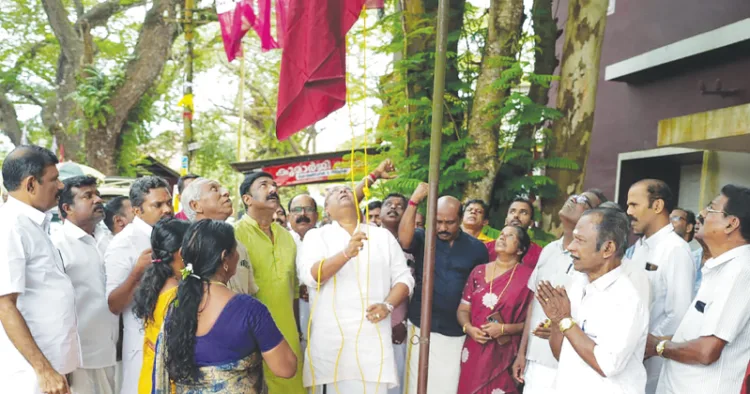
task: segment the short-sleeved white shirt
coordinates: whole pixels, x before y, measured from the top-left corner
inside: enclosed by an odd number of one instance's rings
[[[718,360],[710,365],[705,366],[698,364],[690,365],[667,359],[661,372],[657,393],[662,394],[681,393],[730,394],[739,393],[750,357],[750,245],[745,245],[728,251],[717,257],[707,260],[702,270],[702,283],[695,298],[680,324],[672,340],[679,343],[707,336],[714,336],[727,342]]]
[[[103,368],[116,365],[116,346],[118,331],[118,317],[110,312],[106,295],[106,283],[104,263],[104,251],[99,249],[99,241],[107,235],[97,226],[93,236],[85,232],[70,221],[66,220],[61,230],[53,237],[53,242],[59,250],[62,257],[66,273],[72,281],[75,291],[76,312],[82,353],[82,368],[89,369]]]
[[[646,371],[643,363],[643,359],[648,332],[648,308],[620,266],[590,283],[588,276],[583,274],[576,275],[567,293],[570,299],[572,317],[586,334],[595,342],[594,355],[600,368],[606,377],[600,375],[580,357],[566,337],[563,340],[555,386],[558,393],[563,394],[573,393],[610,394],[644,394],[646,382]]]
[[[58,373],[67,374],[76,369],[80,363],[80,349],[76,325],[75,302],[75,292],[70,279],[64,272],[63,261],[48,234],[51,216],[9,196],[7,203],[0,207],[0,295],[19,293],[17,301],[17,308],[25,320],[35,342],[44,355]],[[0,382],[14,384],[3,375],[20,372],[33,372],[31,366],[16,348],[8,337],[4,328],[0,324]]]

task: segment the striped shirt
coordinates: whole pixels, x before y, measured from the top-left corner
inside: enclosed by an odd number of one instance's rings
[[[707,261],[702,269],[703,279],[694,301],[682,320],[673,338],[673,342],[685,342],[704,336],[714,336],[727,342],[719,359],[709,366],[683,364],[673,360],[666,360],[662,369],[657,390],[657,394],[680,393],[725,394],[739,393],[750,356],[750,244],[733,249]]]

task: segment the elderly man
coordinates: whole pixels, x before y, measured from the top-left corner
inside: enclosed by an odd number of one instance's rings
[[[297,250],[300,251],[305,235],[316,226],[318,219],[318,207],[316,202],[309,194],[300,194],[295,196],[290,200],[288,205],[289,215],[289,222],[291,229],[291,234],[294,239],[297,246]],[[307,334],[307,329],[310,315],[309,294],[307,287],[302,283],[299,288],[300,294],[298,303],[299,313],[299,321],[302,337],[302,348],[306,348]],[[299,259],[299,252],[297,258]]]
[[[186,174],[178,179],[177,185],[178,191],[177,199],[179,200],[181,205],[183,206],[183,210],[182,210],[175,215],[176,218],[187,221],[188,217],[184,211],[184,203],[182,200],[182,196],[185,189],[195,180],[199,178],[199,176],[194,174]]]
[[[645,179],[632,185],[628,192],[627,212],[630,217],[634,234],[642,236],[636,243],[631,260],[634,265],[645,269],[649,277],[651,289],[651,300],[649,326],[649,333],[655,337],[672,336],[690,305],[693,295],[695,276],[695,269],[689,246],[674,230],[669,217],[673,207],[674,196],[667,184],[661,180]],[[645,361],[648,377],[646,393],[651,394],[655,392],[663,362],[662,358],[651,358]]]
[[[143,274],[152,261],[150,240],[152,228],[161,218],[173,216],[172,198],[166,181],[158,177],[148,176],[136,180],[130,188],[130,197],[136,217],[133,222],[113,238],[104,256],[106,276],[106,294],[110,311],[115,314],[122,314],[124,323],[122,368],[123,380],[121,394],[137,393],[143,353],[143,322],[137,319],[132,313],[133,296]]]
[[[646,356],[658,356],[665,360],[658,384],[657,393],[739,393],[743,382],[744,373],[750,359],[750,270],[750,189],[733,185],[725,185],[720,193],[702,212],[704,223],[696,237],[702,238],[714,257],[706,262],[703,268],[703,280],[696,296],[673,336],[655,338],[648,343]]]
[[[648,306],[621,268],[621,261],[626,249],[629,230],[628,219],[624,213],[615,209],[597,208],[585,212],[575,227],[573,240],[568,247],[576,271],[583,273],[575,276],[568,291],[562,287],[554,287],[550,282],[542,281],[536,291],[536,298],[551,322],[550,348],[559,362],[555,383],[555,393],[643,393],[646,382],[646,372],[642,361],[648,332]]]
[[[207,219],[225,221],[233,214],[233,206],[228,190],[216,181],[204,178],[197,178],[185,189],[181,198],[184,212],[188,220],[192,222]],[[237,293],[255,295],[258,291],[247,250],[243,244],[238,243],[237,248],[239,260],[235,274],[230,278],[228,286]]]
[[[445,196],[438,200],[436,227],[437,235],[435,266],[435,296],[433,304],[430,340],[432,344],[429,357],[432,368],[429,376],[428,389],[431,394],[455,394],[458,388],[461,358],[465,335],[456,318],[456,313],[467,278],[475,266],[489,262],[487,250],[482,242],[461,231],[462,205],[455,197]],[[425,231],[415,229],[415,218],[418,204],[426,198],[429,185],[425,183],[421,183],[412,195],[399,226],[398,239],[403,248],[415,256],[415,276],[416,282],[414,294],[410,301],[408,315],[410,336],[420,334],[422,298],[422,282],[424,262]],[[419,347],[412,345],[407,364],[407,393],[411,394],[416,393],[418,372]]]
[[[326,198],[326,209],[333,222],[324,228],[311,230],[305,237],[300,258],[299,275],[308,287],[318,288],[311,296],[313,304],[317,306],[312,319],[312,336],[310,340],[310,357],[305,362],[304,379],[306,388],[312,386],[313,380],[321,385],[317,390],[330,392],[386,394],[389,388],[398,386],[391,336],[391,324],[390,313],[398,306],[406,301],[415,284],[399,244],[388,230],[358,223],[358,214],[353,192],[347,187],[340,186],[330,190]]]
[[[104,257],[105,251],[99,247],[98,240],[109,235],[98,224],[104,219],[105,211],[104,205],[97,189],[97,179],[90,176],[78,176],[65,180],[58,206],[60,215],[65,219],[62,229],[52,240],[59,250],[63,260],[66,274],[71,278],[75,291],[76,312],[82,355],[82,365],[71,374],[71,389],[74,393],[89,394],[113,394],[115,389],[116,342],[118,330],[118,317],[110,312],[105,293]]]
[[[48,235],[51,215],[47,212],[56,205],[62,186],[56,166],[58,159],[49,150],[36,146],[22,145],[13,150],[4,160],[2,168],[3,183],[9,192],[8,201],[0,209],[0,380],[3,392],[18,394],[62,394],[70,392],[65,376],[79,367],[79,344],[76,325],[75,292],[71,280],[65,273],[61,257]]]
[[[552,353],[549,345],[550,327],[543,309],[537,301],[533,301],[529,306],[524,333],[516,360],[513,366],[513,374],[515,379],[525,383],[524,394],[545,394],[553,391],[558,364],[557,360]],[[586,210],[597,207],[601,202],[595,193],[588,191],[581,194],[586,200],[575,195],[570,196],[559,212],[559,216],[563,229],[563,237],[549,244],[543,249],[538,262],[528,282],[528,287],[532,292],[536,292],[539,285],[543,280],[555,286],[568,287],[576,273],[573,267],[573,260],[567,249],[574,239],[573,232],[580,218]]]
[[[264,363],[264,374],[270,394],[300,394],[305,392],[302,383],[302,356],[298,323],[298,307],[299,289],[295,264],[297,247],[290,233],[273,220],[273,216],[279,205],[277,186],[271,175],[263,172],[255,172],[246,176],[240,187],[240,193],[247,212],[235,225],[235,234],[239,243],[243,243],[248,252],[259,289],[257,297],[269,310],[277,326],[297,356],[298,368],[294,377],[287,379],[276,377]]]

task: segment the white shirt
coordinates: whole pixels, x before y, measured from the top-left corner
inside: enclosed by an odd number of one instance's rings
[[[98,242],[107,235],[97,226],[93,237],[68,220],[63,223],[62,230],[54,237],[53,242],[60,252],[65,269],[65,273],[71,278],[75,292],[75,301],[79,335],[81,343],[82,357],[82,369],[95,369],[114,366],[116,362],[116,346],[118,331],[118,317],[109,311],[105,289],[104,251],[98,249]]]
[[[127,279],[143,251],[150,248],[150,236],[152,227],[136,216],[132,223],[126,227],[112,239],[105,254],[106,298]],[[142,364],[143,346],[143,322],[135,317],[132,310],[133,303],[131,302],[122,313],[124,326],[123,335],[123,385],[121,394],[137,393],[138,381]]]
[[[541,253],[537,264],[528,282],[528,287],[532,292],[536,292],[540,281],[548,281],[554,286],[562,286],[568,289],[574,275],[580,275],[573,267],[573,261],[569,253],[563,247],[563,242],[562,238],[545,246]],[[552,354],[548,340],[537,337],[531,333],[540,324],[548,318],[535,296],[533,300],[532,315],[529,329],[528,346],[526,354],[527,359],[544,365],[551,368],[557,368],[558,362]]]
[[[648,275],[641,265],[626,257],[622,257],[621,265],[623,272],[633,284],[645,305],[652,306],[651,287],[649,277]]]
[[[67,375],[80,365],[80,349],[76,326],[75,303],[75,293],[70,278],[65,275],[62,259],[48,235],[51,216],[9,196],[7,203],[0,207],[0,295],[19,293],[17,301],[17,308],[23,317],[37,346],[58,373]],[[0,323],[0,380],[3,392],[15,390],[5,384],[22,384],[11,380],[6,376],[19,372],[35,377],[31,366],[11,342]]]
[[[368,238],[358,256],[352,259],[339,270],[336,275],[322,285],[319,292],[310,291],[310,301],[313,309],[310,345],[316,384],[334,383],[334,367],[339,350],[342,349],[338,367],[337,381],[352,380],[362,380],[358,366],[359,361],[366,382],[376,383],[382,366],[381,384],[390,388],[397,387],[397,379],[391,335],[391,319],[386,318],[374,325],[364,317],[364,308],[376,303],[383,302],[396,284],[403,283],[409,288],[409,292],[413,292],[414,282],[399,243],[388,230],[370,226],[361,226],[362,231],[368,233]],[[311,229],[305,236],[298,267],[298,274],[302,282],[311,289],[318,287],[310,269],[317,263],[340,253],[348,244],[351,237],[336,221],[332,224],[318,229]],[[303,375],[304,386],[308,387],[312,385],[309,359],[305,359]]]
[[[648,331],[648,309],[631,282],[624,273],[620,266],[590,283],[587,275],[576,275],[568,293],[571,303],[571,316],[586,334],[595,342],[594,355],[605,377],[601,376],[579,356],[566,337],[563,341],[555,385],[559,394],[577,393],[605,394],[643,394],[645,389],[646,375],[643,360]]]
[[[673,338],[673,342],[686,342],[703,336],[714,336],[727,342],[718,360],[710,365],[706,366],[698,364],[690,365],[671,360],[665,360],[658,386],[657,393],[669,393],[734,394],[740,392],[744,374],[750,360],[750,245],[745,245],[728,251],[717,257],[707,260],[702,270],[702,282],[696,297],[681,322]]]

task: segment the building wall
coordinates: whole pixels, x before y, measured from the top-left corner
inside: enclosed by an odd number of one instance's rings
[[[614,13],[608,17],[605,33],[590,154],[586,169],[585,187],[599,187],[609,196],[614,195],[617,169],[617,157],[619,153],[656,148],[657,122],[662,119],[742,104],[750,102],[750,80],[747,76],[750,69],[750,54],[742,53],[715,60],[714,64],[694,65],[677,70],[664,78],[636,84],[604,81],[604,70],[607,66],[668,44],[750,17],[750,1],[722,0],[616,0]],[[740,95],[732,97],[702,96],[698,87],[702,79],[710,90],[717,78],[722,80],[725,89],[734,88],[745,89]],[[562,0],[552,7],[562,29],[566,23],[568,0]],[[558,57],[561,51],[562,36],[558,43]],[[555,102],[555,93],[551,91],[551,103]]]

